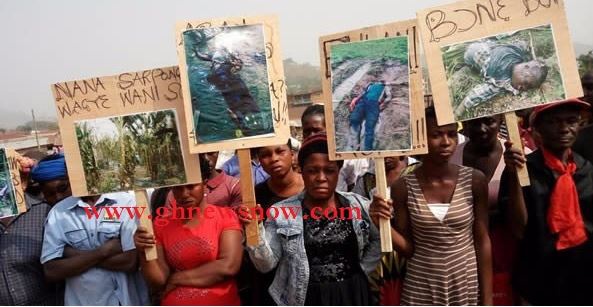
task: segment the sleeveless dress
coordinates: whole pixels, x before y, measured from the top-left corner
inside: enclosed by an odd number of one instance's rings
[[[404,177],[408,193],[407,203],[413,235],[414,245],[414,255],[407,261],[407,274],[404,281],[402,296],[402,305],[479,305],[479,287],[477,262],[473,236],[473,226],[474,218],[472,188],[472,168],[460,166],[458,179],[449,208],[442,222],[437,219],[429,208],[415,174],[409,174]]]

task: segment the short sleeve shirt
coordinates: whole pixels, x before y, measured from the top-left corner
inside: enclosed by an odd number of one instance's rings
[[[45,225],[44,240],[40,259],[42,264],[63,257],[64,247],[69,246],[81,250],[94,250],[109,240],[115,238],[120,238],[123,252],[135,249],[133,235],[136,229],[136,219],[132,215],[127,213],[128,208],[133,208],[135,201],[133,196],[125,192],[121,193],[103,194],[95,204],[97,215],[93,214],[92,208],[79,197],[69,197],[56,204],[49,213]],[[65,305],[142,305],[148,302],[148,294],[145,284],[138,272],[130,273],[112,271],[97,267],[93,267],[80,275],[66,279],[66,284],[64,301]],[[121,213],[119,218],[108,217],[107,210],[117,210]]]

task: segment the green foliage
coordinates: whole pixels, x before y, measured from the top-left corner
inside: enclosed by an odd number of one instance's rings
[[[579,73],[581,77],[588,73],[593,73],[593,49],[586,54],[582,54],[577,58]]]
[[[331,48],[332,69],[335,68],[345,61],[356,59],[365,59],[374,60],[382,58],[386,60],[389,59],[396,60],[403,64],[408,64],[408,41],[407,37],[397,37],[395,38],[391,38],[358,42],[334,45]]]
[[[85,123],[77,125],[77,133],[82,158],[85,163],[85,174],[87,174],[87,185],[92,193],[99,193],[175,184],[185,182],[183,159],[173,111],[167,110],[112,118],[108,119],[115,127],[116,132],[113,136],[90,137],[94,134]],[[96,168],[101,172],[101,177],[97,180],[93,180],[86,168],[94,169],[90,161],[96,157]],[[88,147],[94,149],[94,153],[87,150],[82,151]],[[81,132],[87,132],[88,136]]]
[[[100,174],[98,166],[95,159],[94,150],[94,143],[92,139],[92,131],[85,122],[81,124],[76,126],[76,133],[78,141],[83,167],[85,174],[86,181],[88,188],[96,186],[99,181]]]

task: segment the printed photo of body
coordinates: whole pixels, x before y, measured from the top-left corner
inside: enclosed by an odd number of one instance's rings
[[[488,37],[473,41],[460,43],[441,48],[455,119],[460,121],[532,107],[536,105],[565,98],[565,92],[560,71],[552,26],[546,25]]]
[[[130,115],[80,121],[75,123],[76,134],[88,191],[93,194],[121,191],[180,184],[185,183],[186,179],[175,110],[160,110],[162,111],[149,112]]]
[[[411,148],[410,110],[409,97],[408,36],[398,37],[332,45],[330,57],[332,81],[332,100],[336,146],[336,152],[380,151],[391,150],[406,150]]]
[[[0,217],[5,217],[12,216],[18,214],[18,210],[16,202],[16,197],[14,189],[6,152],[5,148],[0,148]]]
[[[274,133],[271,105],[264,34],[262,25],[246,25],[242,26],[230,26],[188,30],[183,33],[183,37],[187,63],[194,124],[198,142],[207,143],[229,140],[245,137],[261,136]]]

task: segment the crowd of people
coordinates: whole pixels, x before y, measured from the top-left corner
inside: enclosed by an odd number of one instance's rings
[[[303,141],[299,149],[294,142],[252,149],[256,202],[263,210],[299,208],[294,216],[280,214],[271,220],[242,209],[240,181],[236,158],[217,168],[218,153],[200,154],[202,183],[156,189],[150,199],[154,233],[139,225],[137,218],[123,213],[118,219],[105,214],[89,219],[88,208],[124,208],[136,205],[133,194],[124,192],[82,197],[72,196],[63,153],[43,157],[24,155],[19,158],[28,211],[0,220],[0,305],[374,305],[400,303],[404,305],[501,305],[532,304],[592,305],[593,301],[593,179],[591,117],[590,99],[593,89],[590,76],[582,79],[587,96],[536,107],[522,118],[524,144],[513,144],[500,138],[501,116],[484,117],[463,123],[461,132],[455,124],[438,126],[434,109],[426,108],[428,155],[385,158],[387,181],[391,188],[389,200],[376,195],[374,162],[365,160],[330,161],[323,106],[310,106],[302,115]],[[395,292],[380,290],[384,282],[368,279],[382,264],[378,221],[390,219],[393,250],[405,260],[404,269],[397,277],[403,286]],[[357,218],[310,217],[316,209],[340,210],[344,207],[361,213]],[[248,245],[245,238],[246,226],[255,223],[258,229],[257,245]],[[521,188],[516,173],[526,167],[531,185]],[[210,213],[173,219],[178,209]],[[146,260],[145,252],[156,248],[157,260]],[[458,144],[462,132],[468,141]]]

